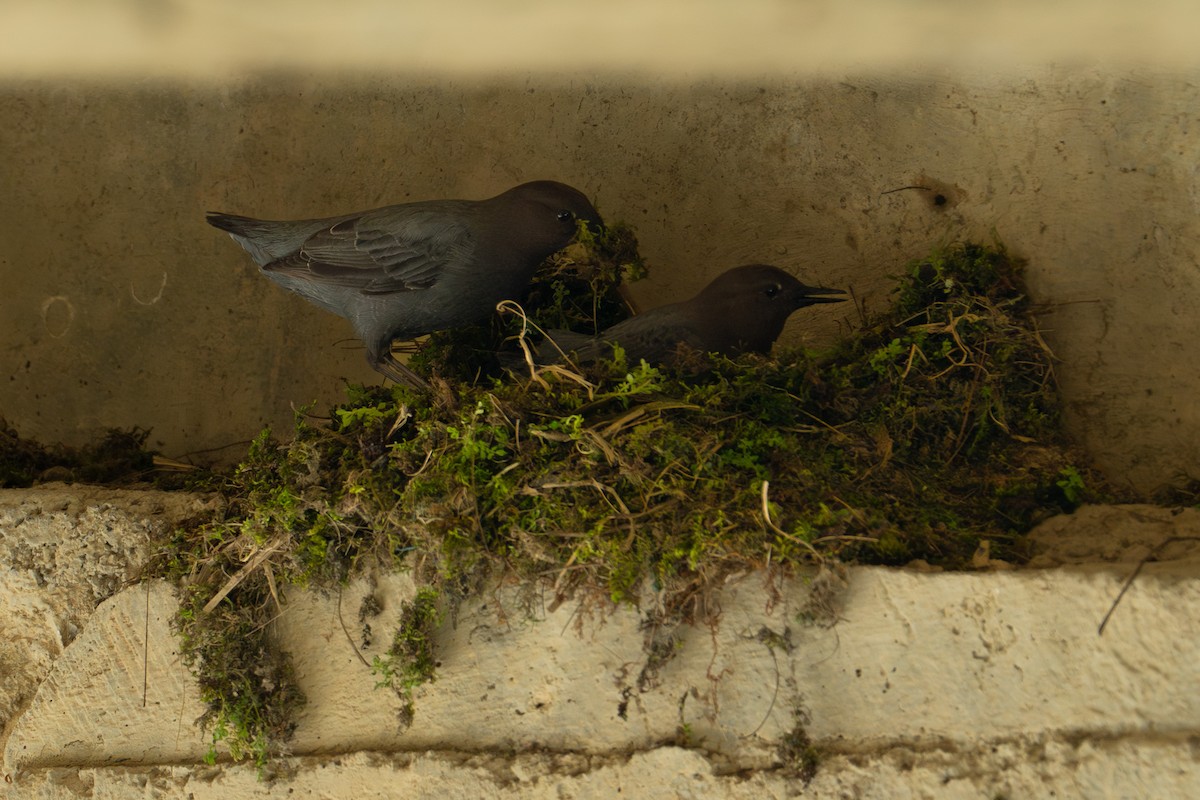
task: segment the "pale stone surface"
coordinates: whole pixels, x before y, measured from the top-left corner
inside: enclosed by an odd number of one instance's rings
[[[1160,739],[1068,743],[1024,738],[971,749],[911,749],[899,747],[858,754],[828,756],[810,785],[770,770],[732,776],[697,751],[665,746],[625,756],[531,754],[481,755],[430,752],[407,754],[356,753],[334,758],[293,758],[282,761],[273,780],[261,781],[252,766],[56,769],[28,775],[9,788],[11,795],[34,800],[123,800],[148,796],[165,800],[255,800],[262,798],[461,800],[529,798],[533,800],[610,800],[615,797],[733,800],[780,800],[797,796],[819,800],[964,800],[1047,797],[1110,800],[1195,797],[1200,789],[1200,759],[1195,742]]]
[[[1200,582],[1194,541],[1161,548],[1128,592],[1102,638],[1095,628],[1137,562],[1168,537],[1195,537],[1200,511],[1146,506],[1092,507],[1049,520],[1030,536],[1042,569],[957,574],[854,567],[833,597],[833,626],[797,621],[809,594],[807,582],[747,574],[722,587],[713,624],[678,627],[671,657],[649,671],[643,615],[635,610],[571,601],[549,609],[544,596],[528,587],[502,587],[463,602],[439,627],[437,681],[417,689],[414,725],[398,724],[399,700],[359,661],[385,652],[402,603],[414,590],[406,575],[371,575],[337,595],[293,592],[274,631],[293,656],[308,702],[291,745],[294,757],[275,762],[265,783],[247,765],[202,766],[209,738],[193,724],[203,710],[169,628],[176,600],[164,584],[136,585],[91,608],[136,568],[152,533],[212,513],[214,501],[198,496],[61,487],[0,493],[0,535],[5,581],[0,590],[6,712],[4,773],[9,796],[37,798],[222,797],[576,797],[647,796],[737,798],[794,796],[803,786],[781,769],[777,747],[803,710],[803,726],[824,755],[817,777],[803,792],[811,797],[924,798],[996,796],[1183,797],[1200,793]],[[382,610],[359,620],[359,606],[369,593]]]
[[[310,698],[293,743],[294,751],[451,748],[464,751],[545,748],[598,753],[623,752],[675,739],[681,725],[689,726],[691,741],[748,763],[769,760],[770,741],[792,725],[790,697],[769,648],[753,639],[762,625],[783,626],[794,602],[807,596],[802,587],[792,586],[770,616],[760,611],[771,598],[754,587],[763,579],[753,575],[742,585],[731,585],[721,598],[722,618],[714,627],[679,626],[675,657],[665,661],[656,678],[648,672],[641,615],[631,609],[566,602],[550,613],[524,588],[490,591],[481,599],[468,599],[438,633],[438,679],[415,692],[416,722],[405,730],[397,724],[400,702],[389,693],[374,690],[375,679],[355,657],[337,619],[336,600],[309,595],[296,597],[280,619],[279,633],[295,659],[300,684]],[[385,613],[371,623],[376,643],[361,651],[368,661],[388,648],[399,602],[406,594],[380,587]],[[363,588],[360,583],[346,593],[342,615],[351,623]]]
[[[975,70],[784,72],[667,83],[607,72],[521,73],[457,79],[407,72],[238,76],[224,82],[21,80],[0,86],[1,211],[12,233],[0,261],[7,324],[0,335],[10,378],[0,386],[0,408],[23,436],[78,442],[111,425],[152,427],[152,444],[172,456],[247,441],[266,423],[287,429],[294,408],[318,400],[318,412],[343,395],[340,379],[376,382],[346,324],[265,281],[234,242],[202,221],[207,208],[271,217],[314,216],[433,196],[485,197],[523,180],[554,176],[589,191],[606,217],[635,226],[653,275],[634,292],[646,307],[687,296],[729,265],[769,261],[822,284],[850,288],[872,311],[883,307],[903,262],[947,241],[998,234],[1014,254],[1030,258],[1029,282],[1046,338],[1054,349],[1072,429],[1113,477],[1146,491],[1200,467],[1200,377],[1193,310],[1200,304],[1196,113],[1200,100],[1196,69],[1063,64]],[[797,313],[785,340],[829,343],[860,316],[846,305]]]
[[[5,762],[12,765],[33,764],[46,767],[134,763],[164,764],[201,762],[208,748],[208,737],[194,723],[204,712],[193,677],[178,657],[178,641],[169,627],[178,606],[171,588],[157,581],[128,589],[100,606],[83,633],[60,657],[21,718],[15,724],[5,752]],[[38,733],[24,734],[31,724]],[[166,727],[160,723],[168,718],[174,722]]]
[[[438,680],[416,690],[416,721],[406,729],[398,723],[399,700],[358,660],[383,653],[412,583],[402,574],[359,579],[339,595],[293,592],[274,631],[292,654],[308,701],[287,758],[271,768],[274,782],[259,783],[252,768],[199,766],[208,742],[191,723],[202,711],[168,628],[173,596],[163,585],[133,587],[108,600],[57,662],[29,708],[9,729],[4,766],[18,796],[124,798],[149,785],[162,797],[244,796],[595,797],[613,796],[787,797],[802,787],[779,766],[778,742],[796,724],[795,709],[825,759],[806,796],[884,798],[1009,796],[1184,797],[1200,792],[1200,578],[1194,553],[1170,554],[1146,566],[1101,638],[1095,630],[1125,578],[1155,539],[1190,535],[1200,511],[1098,506],[1048,521],[1033,537],[1047,553],[1059,544],[1070,559],[1087,560],[1085,544],[1120,561],[1033,570],[936,574],[875,568],[851,568],[833,602],[836,625],[797,622],[809,592],[804,580],[745,575],[720,590],[714,624],[679,627],[672,656],[649,673],[639,612],[566,602],[551,611],[529,587],[498,588],[463,602],[438,630]],[[359,621],[360,602],[369,592],[382,610]],[[147,705],[142,707],[144,653],[149,656]]]
[[[50,484],[27,490],[0,490],[0,727],[6,726],[21,705],[27,702],[65,646],[71,643],[99,603],[133,578],[147,557],[153,537],[162,537],[175,525],[189,524],[212,513],[219,501],[199,495]]]
[[[1108,568],[930,575],[877,568],[852,568],[832,627],[799,626],[794,620],[808,592],[793,580],[766,591],[760,575],[725,586],[716,625],[680,628],[673,656],[659,667],[655,681],[639,681],[647,662],[638,613],[622,607],[574,624],[575,606],[521,618],[513,591],[493,591],[483,601],[468,601],[438,633],[438,679],[416,691],[417,720],[407,730],[398,724],[400,703],[355,656],[340,623],[336,598],[295,592],[277,626],[281,643],[294,657],[301,687],[310,699],[290,748],[297,754],[370,750],[518,751],[537,748],[604,753],[639,751],[682,737],[739,769],[770,766],[779,738],[794,725],[793,708],[803,708],[809,721],[805,727],[817,742],[906,743],[915,746],[968,746],[982,738],[1078,736],[1082,733],[1200,735],[1200,579],[1172,564],[1157,564],[1145,570],[1101,639],[1095,629],[1119,587],[1121,574]],[[158,763],[202,756],[206,746],[188,725],[202,711],[188,699],[166,619],[172,614],[169,592],[153,591],[149,686],[158,700],[141,709],[142,647],[138,645],[147,594],[138,586],[113,599],[54,670],[27,714],[15,725],[6,755],[11,769],[104,763]],[[366,660],[387,650],[400,602],[411,594],[386,582],[374,589],[386,612],[370,620],[375,640],[361,651]],[[357,604],[367,586],[359,581],[344,594],[342,619],[357,639]],[[788,637],[792,651],[763,642],[762,630]],[[165,759],[158,746],[171,741],[177,749]],[[497,602],[509,606],[502,621]]]

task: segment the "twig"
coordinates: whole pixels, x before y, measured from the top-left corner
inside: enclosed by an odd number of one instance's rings
[[[769,481],[763,479],[761,494],[761,508],[765,524],[772,531],[788,540],[801,545],[808,549],[817,560],[822,563],[824,562],[823,556],[817,551],[813,545],[780,529],[771,519],[770,515],[768,494],[769,490]]]
[[[286,537],[278,536],[254,554],[236,574],[230,578],[222,588],[208,602],[202,610],[201,614],[208,614],[235,588],[251,573],[283,546]]]
[[[390,441],[394,434],[412,418],[412,413],[406,404],[401,404],[398,410],[397,416],[384,439]]]
[[[628,412],[605,426],[601,433],[605,436],[610,436],[614,435],[642,417],[646,415],[674,409],[697,410],[702,410],[702,407],[691,403],[676,401],[654,401],[636,406]]]
[[[541,375],[552,374],[571,380],[584,388],[588,395],[589,402],[593,400],[596,386],[576,372],[556,364],[540,366],[536,364],[533,353],[527,342],[528,330],[530,326],[544,336],[554,347],[568,364],[574,365],[553,339],[540,326],[529,320],[527,314],[519,304],[510,300],[504,300],[497,305],[496,312],[503,314],[512,314],[520,317],[522,326],[516,338],[521,348],[526,364],[530,371],[530,378],[544,389],[549,390],[549,384]]]
[[[908,375],[911,370],[917,355],[920,355],[927,365],[930,362],[921,349],[915,343],[911,345],[910,351],[905,368],[898,381],[902,383],[906,380]]]
[[[618,510],[624,515],[628,516],[631,512],[615,489],[593,478],[588,480],[543,483],[539,488],[546,489],[585,488],[593,488],[597,490],[602,498],[604,498],[611,508]],[[615,504],[607,498],[609,493],[616,500]]]
[[[143,679],[143,708],[147,707],[148,685],[148,635],[150,612],[150,581],[144,581],[146,594],[145,595],[144,644],[144,649],[143,658],[144,662]]]
[[[918,185],[910,185],[880,192],[879,197],[893,193],[910,190],[920,190],[930,192],[934,191],[934,188]]]
[[[830,541],[859,541],[872,544],[878,544],[879,540],[878,538],[860,535],[848,534],[838,534],[819,537],[814,542],[819,543]]]
[[[337,614],[340,625],[352,649],[359,660],[366,668],[370,669],[373,667],[366,660],[359,650],[350,633],[344,621],[341,608],[342,604],[343,586],[339,584],[337,603]]]
[[[1098,627],[1098,635],[1103,635],[1105,629],[1117,607],[1143,568],[1151,559],[1156,558],[1160,551],[1169,544],[1179,541],[1200,541],[1200,537],[1192,536],[1171,536],[1161,542],[1142,558],[1124,583],[1119,593]]]
[[[264,573],[268,587],[269,592],[279,612],[283,612],[282,604],[279,597],[275,580],[273,575],[273,571],[268,563],[264,567]]]
[[[741,634],[741,638],[757,642],[765,646],[772,657],[773,664],[775,668],[775,683],[770,703],[767,710],[758,726],[745,738],[753,737],[759,732],[769,719],[772,713],[778,697],[781,683],[781,673],[775,648],[780,648],[787,654],[791,654],[795,648],[791,641],[790,630],[785,626],[782,633],[777,633],[764,625],[754,634]]]
[[[502,314],[506,313],[513,314],[519,317],[521,321],[521,328],[517,336],[517,341],[522,350],[523,356],[530,373],[530,378],[538,383],[544,389],[548,389],[549,385],[544,379],[540,377],[537,365],[534,360],[533,353],[527,342],[528,330],[531,325],[541,331],[536,324],[531,322],[521,305],[511,300],[504,300],[496,305],[496,311]]]
[[[809,417],[831,432],[840,436],[844,436],[839,426],[834,426],[799,405],[795,410]],[[805,403],[804,399],[779,387],[767,385],[771,388],[781,392],[790,399],[794,400],[799,404]],[[782,429],[802,433],[809,433],[818,430],[813,425],[808,428],[803,428],[796,426],[790,426]],[[844,426],[851,423],[843,423]]]

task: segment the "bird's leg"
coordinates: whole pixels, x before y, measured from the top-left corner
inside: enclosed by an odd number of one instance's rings
[[[395,358],[388,350],[376,357],[368,353],[368,361],[374,369],[397,383],[420,389],[429,389],[431,385]]]

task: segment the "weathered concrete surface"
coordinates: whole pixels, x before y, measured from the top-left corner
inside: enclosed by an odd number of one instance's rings
[[[162,796],[405,796],[492,797],[610,796],[618,789],[636,796],[785,797],[801,787],[780,768],[777,746],[803,711],[803,727],[826,757],[807,793],[816,797],[953,797],[1045,795],[1103,797],[1196,795],[1200,782],[1200,549],[1191,539],[1161,550],[1130,590],[1101,638],[1095,630],[1138,559],[1169,536],[1200,537],[1200,510],[1094,506],[1047,522],[1033,537],[1048,569],[945,574],[871,568],[852,568],[833,597],[834,625],[798,622],[809,592],[805,582],[748,575],[728,582],[715,602],[720,612],[711,625],[679,627],[672,659],[650,666],[639,612],[567,603],[549,611],[529,587],[500,588],[464,603],[438,630],[438,681],[416,690],[416,722],[407,729],[398,724],[399,700],[361,663],[386,650],[401,603],[413,590],[404,575],[358,580],[337,597],[293,591],[275,627],[309,699],[291,746],[294,757],[277,763],[271,784],[258,784],[251,768],[201,765],[208,742],[192,723],[202,710],[168,629],[175,600],[164,585],[130,587],[105,601],[53,665],[34,698],[6,730],[4,769],[18,797],[126,797],[149,785]],[[366,633],[357,611],[368,592],[383,606]],[[29,620],[1,620],[19,637]],[[4,540],[19,547],[22,526]]]
[[[173,457],[250,439],[264,423],[287,427],[294,406],[341,397],[341,380],[375,381],[346,325],[259,277],[239,247],[202,221],[206,208],[280,217],[322,215],[391,202],[445,196],[486,196],[527,178],[556,177],[586,189],[606,216],[634,224],[654,273],[636,292],[646,306],[684,297],[731,264],[766,260],[828,285],[851,287],[868,308],[882,308],[900,265],[942,241],[998,234],[1016,254],[1030,258],[1030,290],[1046,311],[1039,319],[1055,352],[1072,428],[1113,477],[1145,490],[1200,467],[1200,378],[1193,309],[1200,303],[1198,71],[1112,66],[881,71],[789,72],[661,83],[605,72],[529,73],[467,78],[415,72],[306,76],[276,73],[214,82],[176,78],[150,82],[14,79],[0,86],[0,163],[4,329],[0,409],[24,436],[78,442],[106,426],[152,426],[153,444]],[[832,306],[798,313],[786,339],[827,343],[859,318],[853,308]],[[914,184],[937,189],[949,202],[935,206],[932,191],[888,191]]]
[[[1121,0],[1009,0],[958,5],[907,0],[858,0],[852,5],[831,0],[742,0],[736,5],[678,0],[607,0],[602,10],[546,1],[502,5],[486,0],[455,0],[453,4],[415,0],[399,5],[389,0],[343,0],[335,12],[320,0],[248,4],[233,0],[109,0],[101,5],[68,0],[14,0],[0,7],[0,71],[16,74],[163,74],[208,77],[259,69],[300,69],[418,71],[454,76],[590,68],[674,78],[710,74],[757,74],[789,68],[815,74],[863,66],[887,69],[934,63],[990,66],[1038,61],[1144,63],[1195,64],[1194,32],[1200,25],[1200,11],[1189,0],[1144,0],[1135,6]]]
[[[128,590],[100,606],[77,646],[67,648],[12,731],[7,756],[14,764],[36,763],[47,767],[129,763],[130,753],[141,753],[135,760],[153,764],[201,763],[208,748],[207,738],[194,722],[206,711],[191,675],[178,656],[178,642],[169,625],[178,607],[169,588],[161,584],[148,584]],[[15,733],[35,719],[40,730],[56,732],[52,741]],[[153,721],[169,717],[175,721],[169,730]],[[61,702],[72,695],[90,698],[83,703]]]
[[[150,491],[115,491],[93,487],[50,484],[31,490],[0,490],[0,728],[6,728],[29,700],[54,663],[93,614],[97,604],[134,579],[153,548],[173,528],[212,514],[218,501],[193,494]]]
[[[981,741],[1200,736],[1200,606],[1200,584],[1195,565],[1159,564],[1145,571],[1102,638],[1096,632],[1124,573],[1107,568],[936,575],[873,568],[851,570],[833,627],[803,627],[794,622],[808,592],[793,580],[764,590],[762,575],[729,585],[720,595],[721,617],[714,627],[682,627],[674,657],[649,672],[639,615],[624,608],[576,622],[577,606],[524,619],[513,591],[470,602],[438,633],[439,678],[416,693],[417,721],[407,730],[398,725],[401,704],[356,657],[341,624],[362,635],[355,621],[365,584],[346,590],[340,621],[335,598],[295,594],[279,621],[280,644],[294,656],[301,687],[309,699],[290,749],[296,754],[438,750],[498,752],[536,750],[614,754],[648,750],[680,737],[737,770],[770,768],[781,737],[795,725],[793,709],[805,709],[808,731],[818,744],[857,750],[900,746],[941,749],[978,747]],[[208,747],[189,725],[202,712],[177,660],[167,622],[175,609],[168,592],[129,589],[103,605],[93,624],[64,655],[13,732],[5,755],[9,769],[199,761]],[[412,594],[386,584],[372,590],[390,612],[368,621],[375,632],[373,644],[360,650],[367,661],[387,651],[400,601]],[[146,599],[151,603],[149,698],[143,702],[145,654],[141,641]],[[764,641],[764,631],[787,637],[792,650]]]
[[[1118,800],[1147,797],[1176,798],[1195,797],[1200,781],[1195,744],[1168,740],[1141,744],[1128,741],[1067,743],[1035,741],[993,744],[982,750],[938,751],[899,748],[876,755],[835,755],[827,758],[811,784],[768,771],[733,776],[699,752],[667,745],[627,756],[520,754],[502,756],[437,752],[402,754],[355,753],[333,758],[287,758],[278,771],[284,776],[265,783],[247,766],[130,768],[51,770],[23,779],[17,789],[23,797],[50,800],[151,797],[167,800],[211,800],[268,798],[461,800],[529,798],[533,800],[610,800],[615,797],[735,800],[779,800],[795,797],[835,800],[958,800],[1049,797]]]

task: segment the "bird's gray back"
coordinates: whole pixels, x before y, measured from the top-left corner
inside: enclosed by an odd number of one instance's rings
[[[561,350],[569,355],[572,351],[581,363],[612,356],[612,344],[619,344],[631,365],[643,360],[651,364],[666,363],[676,354],[681,344],[700,351],[706,350],[705,339],[686,303],[677,303],[656,308],[617,323],[596,336],[567,332],[553,332],[552,338]],[[545,361],[557,360],[557,352],[552,345],[543,344],[538,355]]]
[[[331,217],[296,220],[265,220],[229,214],[210,212],[207,217],[209,223],[229,233],[250,255],[261,266],[295,255],[315,237],[351,223],[356,229],[386,234],[400,240],[436,237],[444,233],[443,229],[454,220],[469,218],[476,203],[472,201],[444,200],[394,205]],[[321,257],[335,259],[329,263],[337,263],[337,247],[323,252]],[[344,252],[353,252],[353,239]]]
[[[698,325],[687,303],[675,303],[653,309],[623,321],[606,330],[601,337],[603,341],[620,343],[630,362],[635,363],[643,359],[652,364],[669,362],[681,344],[704,352],[707,348],[702,326]]]

